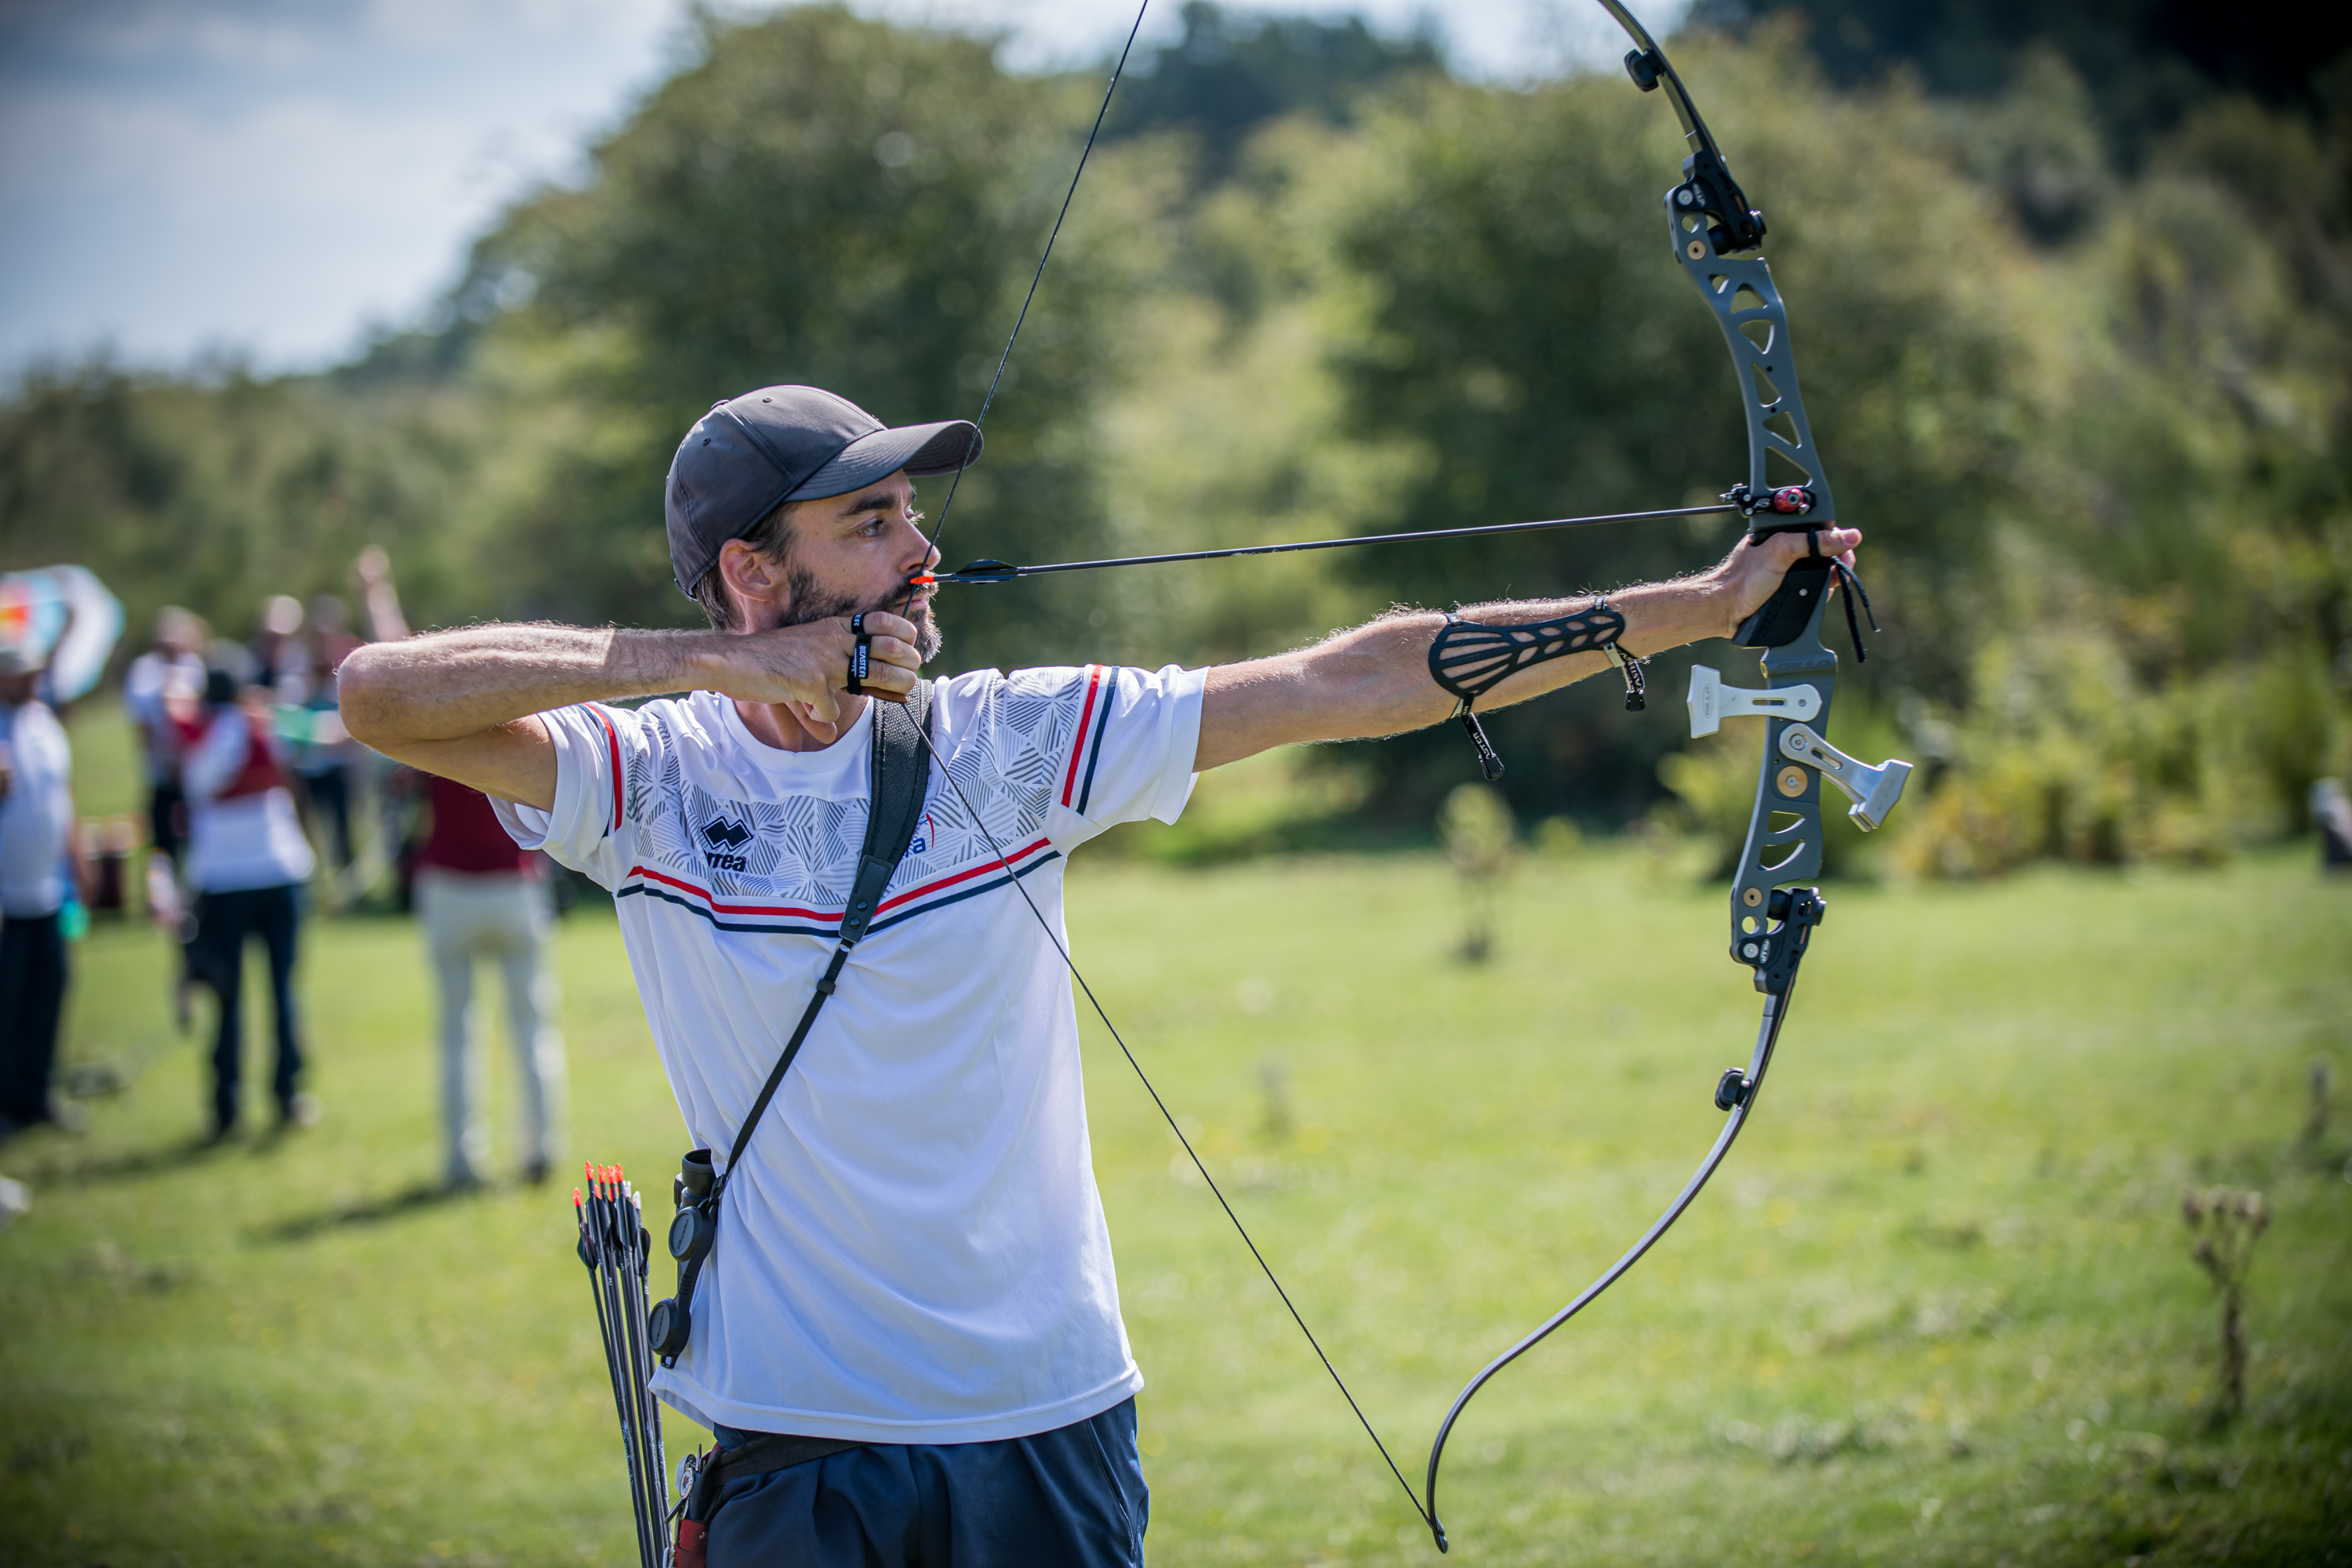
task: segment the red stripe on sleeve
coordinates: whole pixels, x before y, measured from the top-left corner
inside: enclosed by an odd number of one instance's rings
[[[1080,759],[1084,752],[1086,741],[1095,707],[1100,681],[1100,666],[1089,665],[1087,668],[1088,683],[1086,700],[1072,748],[1061,803],[1066,808],[1072,805]]]
[[[610,717],[599,707],[590,705],[606,731],[611,769],[614,807],[611,830],[617,831],[623,825],[623,767],[616,730]]]

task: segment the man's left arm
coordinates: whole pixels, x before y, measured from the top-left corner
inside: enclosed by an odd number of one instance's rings
[[[1438,612],[1396,612],[1293,653],[1213,668],[1207,674],[1194,769],[1203,771],[1284,744],[1383,736],[1423,728],[1449,717],[1456,701],[1429,675],[1428,650],[1446,619]],[[1717,567],[1687,578],[1633,587],[1607,595],[1627,624],[1618,644],[1626,654],[1643,657],[1708,637],[1731,636],[1741,621],[1769,600],[1790,565],[1809,553],[1805,534],[1775,534],[1752,546],[1744,539]],[[1558,658],[1513,674],[1478,701],[1481,713],[1524,701],[1611,667],[1604,653],[1583,653]],[[1591,595],[1569,599],[1514,601],[1464,607],[1464,619],[1498,625],[1527,624],[1590,609]],[[1832,526],[1819,531],[1822,552],[1851,562],[1860,531]]]

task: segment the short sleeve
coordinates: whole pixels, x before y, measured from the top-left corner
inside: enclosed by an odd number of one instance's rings
[[[1066,849],[1118,824],[1151,818],[1172,824],[1178,819],[1192,790],[1206,672],[1171,665],[1157,670],[1090,665],[1067,697],[1078,709],[1073,743],[1057,763],[1060,772],[1048,816],[1048,836]]]
[[[540,714],[555,746],[557,767],[556,798],[552,811],[490,797],[500,824],[522,849],[543,849],[558,862],[610,889],[628,874],[634,830],[628,805],[630,778],[646,776],[659,731],[633,712],[590,702]]]

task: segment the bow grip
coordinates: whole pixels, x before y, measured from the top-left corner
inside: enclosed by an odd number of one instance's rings
[[[1806,557],[1792,564],[1773,595],[1738,627],[1734,639],[1739,647],[1769,648],[1786,646],[1801,637],[1824,601],[1829,589],[1832,561],[1826,557]],[[1751,543],[1766,536],[1754,535]]]

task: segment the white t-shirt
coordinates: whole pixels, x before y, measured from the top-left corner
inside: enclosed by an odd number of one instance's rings
[[[0,704],[0,744],[7,748],[14,777],[6,796],[0,799],[0,910],[12,917],[35,918],[55,913],[63,906],[68,887],[66,854],[75,816],[70,791],[70,752],[68,737],[53,712],[41,701],[33,700],[13,709]]]
[[[1066,965],[936,766],[917,837],[725,1192],[715,1247],[697,1291],[689,1348],[653,1385],[667,1401],[705,1425],[885,1443],[962,1443],[1032,1435],[1097,1415],[1142,1387],[1121,1322],[1108,1232],[1092,1173],[1072,988]],[[729,700],[706,692],[629,710],[588,704],[542,715],[558,750],[554,811],[496,803],[511,834],[612,889],[653,1036],[692,1139],[722,1159],[832,954],[868,816],[872,711],[823,752],[790,753],[755,741]],[[1192,788],[1203,672],[1087,667],[961,675],[936,686],[932,742],[1033,899],[1061,936],[1064,855],[1115,823],[1179,816]],[[658,1238],[669,1215],[646,1215]]]

